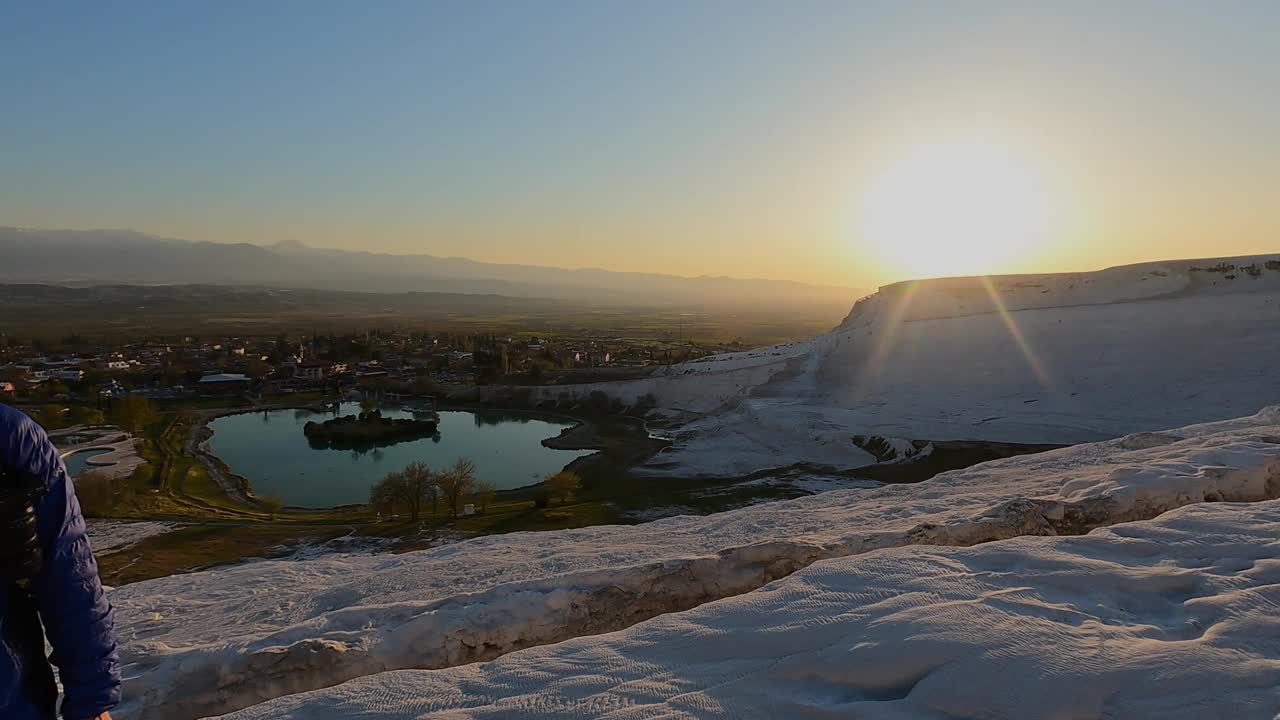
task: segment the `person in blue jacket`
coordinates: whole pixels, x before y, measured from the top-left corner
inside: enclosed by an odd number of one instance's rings
[[[4,720],[51,720],[56,718],[57,686],[50,662],[57,666],[63,697],[60,714],[67,720],[107,719],[120,698],[120,671],[113,612],[102,587],[73,485],[56,450],[41,427],[19,411],[0,404],[0,503],[7,505],[0,513],[0,553],[3,560],[0,581],[0,717]],[[45,656],[45,637],[53,650],[49,660]]]

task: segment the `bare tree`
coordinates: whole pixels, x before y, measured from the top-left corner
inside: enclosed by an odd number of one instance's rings
[[[468,493],[475,483],[475,466],[471,461],[464,459],[459,459],[454,465],[437,475],[436,481],[441,493],[452,515],[457,516],[461,499]]]
[[[392,515],[402,509],[408,510],[405,494],[406,483],[403,472],[395,471],[387,474],[370,488],[369,504],[377,512],[384,515]]]
[[[408,486],[408,493],[417,500],[419,509],[428,502],[430,503],[432,523],[436,522],[441,491],[439,482],[440,474],[432,471],[425,462],[413,462],[405,467],[404,472]]]
[[[408,465],[402,470],[389,473],[370,489],[370,505],[380,512],[390,512],[401,508],[408,514],[411,521],[416,522],[420,519],[424,505],[431,503],[433,523],[436,515],[439,497],[439,491],[435,481],[435,475],[425,463],[417,462]]]
[[[487,510],[487,506],[493,502],[496,496],[497,487],[493,482],[484,480],[476,480],[473,486],[473,492],[476,503],[482,513]]]
[[[568,497],[576,492],[581,487],[581,478],[575,473],[568,471],[563,471],[547,476],[543,482],[544,487],[553,497],[557,497],[562,504],[566,501]]]

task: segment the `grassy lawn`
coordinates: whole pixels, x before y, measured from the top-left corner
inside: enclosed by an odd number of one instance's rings
[[[233,563],[256,557],[272,557],[286,554],[296,545],[327,540],[350,532],[350,527],[319,527],[302,529],[296,526],[263,523],[248,525],[203,524],[185,527],[152,537],[116,552],[98,555],[99,570],[105,584],[115,586],[143,580]]]
[[[470,535],[479,535],[520,531],[550,530],[582,527],[616,522],[616,514],[612,507],[601,501],[583,500],[569,500],[563,504],[554,502],[547,508],[537,508],[533,500],[513,499],[494,503],[482,513],[456,519],[450,524],[454,530]]]

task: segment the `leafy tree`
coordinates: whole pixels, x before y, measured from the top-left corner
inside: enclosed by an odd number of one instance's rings
[[[464,459],[459,459],[453,466],[436,475],[436,483],[453,517],[458,517],[460,499],[468,493],[475,483],[475,466],[471,461]]]
[[[154,465],[150,463],[144,463],[136,467],[130,477],[130,481],[125,487],[135,487],[151,489],[156,488],[157,473]]]
[[[147,426],[155,422],[160,417],[154,405],[149,399],[136,395],[129,395],[124,397],[113,400],[110,408],[109,417],[112,422],[136,435],[141,435]]]
[[[93,369],[89,369],[85,374],[81,380],[81,385],[89,387],[100,385],[108,378],[107,374],[99,370]]]
[[[255,355],[246,361],[246,374],[253,379],[261,379],[267,376],[270,371],[270,366],[259,357]]]
[[[161,377],[164,384],[168,386],[183,384],[187,382],[188,376],[192,369],[191,367],[184,363],[176,362],[171,362],[165,366]]]
[[[87,425],[95,425],[102,424],[105,420],[104,414],[101,411],[94,408],[82,405],[72,405],[69,409],[68,418],[71,424],[78,425],[82,424]]]
[[[76,491],[77,498],[85,515],[90,516],[100,516],[109,513],[112,503],[112,489],[110,480],[103,472],[90,470],[82,473],[73,481]]]
[[[411,392],[417,395],[428,395],[439,391],[429,377],[418,377],[411,383]]]
[[[543,482],[544,487],[551,497],[558,498],[562,505],[569,497],[581,488],[581,478],[575,473],[568,471],[563,471],[547,476]]]
[[[16,367],[7,367],[5,368],[0,368],[0,381],[4,381],[15,382],[24,380],[28,374],[27,370]]]
[[[259,504],[263,509],[267,511],[273,521],[284,505],[283,500],[277,495],[271,495],[264,497],[258,499]]]
[[[54,404],[48,404],[40,406],[39,413],[39,421],[42,427],[48,430],[60,429],[66,425],[63,406]]]

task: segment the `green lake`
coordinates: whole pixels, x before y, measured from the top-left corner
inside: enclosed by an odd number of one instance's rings
[[[440,469],[464,457],[476,464],[477,477],[494,483],[501,490],[531,485],[591,451],[552,450],[541,445],[541,440],[555,436],[575,422],[550,420],[513,413],[482,411],[441,411],[439,428],[435,436],[358,450],[344,450],[313,447],[303,433],[303,425],[342,415],[358,414],[361,408],[355,403],[343,403],[336,412],[318,412],[298,409],[245,413],[217,418],[211,422],[210,450],[234,471],[250,480],[253,493],[260,496],[278,495],[288,505],[316,508],[367,502],[370,487],[388,473],[417,460]],[[384,417],[414,417],[407,412],[383,408]]]

